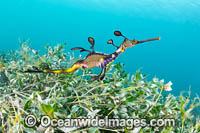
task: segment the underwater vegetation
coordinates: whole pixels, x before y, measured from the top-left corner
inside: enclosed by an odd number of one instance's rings
[[[90,81],[88,77],[96,75],[90,70],[84,69],[71,73],[63,74],[41,73],[24,73],[20,72],[30,69],[34,66],[44,70],[46,66],[45,66],[44,62],[48,64],[50,68],[54,69],[69,68],[72,64],[78,60],[72,53],[64,53],[64,49],[65,43],[54,47],[46,46],[46,52],[42,56],[33,54],[30,49],[30,43],[27,41],[20,43],[21,47],[20,50],[0,55],[0,132],[78,132],[82,131],[91,132],[154,132],[158,131],[163,132],[200,132],[200,115],[194,115],[194,109],[200,105],[200,99],[198,96],[192,99],[190,97],[190,92],[180,94],[180,96],[175,96],[169,93],[163,95],[164,91],[170,91],[172,83],[171,82],[165,83],[164,80],[160,80],[156,77],[149,81],[147,80],[145,75],[138,71],[133,75],[127,74],[123,68],[124,65],[120,63],[110,65],[104,79],[100,81]],[[35,126],[30,128],[25,125],[24,119],[28,114],[33,114],[38,121],[42,116],[46,115],[53,119],[63,118],[85,118],[89,116],[93,118],[96,116],[103,118],[107,117],[112,118],[146,118],[148,122],[150,119],[173,118],[177,121],[175,127],[166,126],[156,127],[146,126],[148,127],[116,127],[114,128],[102,127],[42,127],[39,123]]]

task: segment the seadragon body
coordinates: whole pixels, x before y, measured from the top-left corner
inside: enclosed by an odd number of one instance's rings
[[[32,73],[36,72],[47,73],[59,73],[57,74],[64,73],[69,73],[74,71],[80,68],[87,69],[97,67],[101,68],[101,73],[97,76],[92,77],[91,80],[101,80],[104,78],[106,70],[106,67],[115,60],[116,60],[116,58],[128,48],[136,45],[137,44],[155,40],[160,40],[160,37],[156,38],[139,41],[135,40],[136,39],[130,40],[123,35],[122,35],[120,31],[116,31],[113,33],[117,36],[121,36],[124,37],[124,41],[123,42],[119,47],[114,44],[112,39],[107,42],[108,44],[112,44],[114,46],[118,49],[111,54],[109,54],[99,53],[94,51],[94,39],[91,37],[88,38],[88,40],[92,46],[90,47],[92,50],[92,51],[84,49],[85,48],[79,47],[73,48],[70,50],[82,50],[79,52],[89,52],[89,54],[83,59],[79,60],[73,64],[70,68],[66,69],[54,70],[28,70],[24,72]]]

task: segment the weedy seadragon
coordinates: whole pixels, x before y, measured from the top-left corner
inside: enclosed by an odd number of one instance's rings
[[[79,68],[88,69],[92,68],[97,67],[101,68],[101,71],[99,75],[91,78],[91,81],[98,80],[102,80],[105,76],[106,71],[106,67],[110,65],[116,58],[128,48],[136,45],[137,44],[138,44],[150,41],[159,40],[160,40],[160,36],[156,38],[148,39],[139,41],[134,39],[132,40],[130,40],[126,37],[119,31],[115,31],[114,34],[116,36],[120,36],[124,38],[124,40],[120,46],[116,46],[113,42],[113,41],[111,38],[107,43],[107,44],[111,44],[118,49],[111,54],[107,54],[95,52],[94,47],[95,41],[92,37],[88,37],[88,40],[91,45],[91,50],[88,50],[81,47],[77,47],[70,49],[73,50],[80,50],[80,52],[88,52],[89,54],[83,59],[79,60],[73,64],[70,68],[66,69],[52,70],[28,70],[23,72],[28,73],[54,73],[58,74],[63,73],[68,73],[73,72]],[[38,54],[37,52],[32,49],[33,51],[34,52]]]

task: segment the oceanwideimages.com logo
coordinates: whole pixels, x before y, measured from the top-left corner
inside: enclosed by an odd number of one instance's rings
[[[127,129],[132,129],[135,127],[145,127],[149,126],[154,127],[171,126],[169,127],[175,126],[175,120],[170,118],[166,119],[153,119],[149,121],[148,123],[146,119],[128,118],[130,119],[115,119],[117,118],[111,119],[107,117],[103,119],[99,119],[99,117],[93,117],[95,118],[90,117],[86,118],[80,118],[72,119],[68,118],[64,119],[52,119],[48,116],[42,116],[40,120],[38,122],[34,115],[29,115],[24,119],[25,125],[31,128],[34,127],[38,124],[42,125],[41,126],[46,128],[50,126],[53,127],[94,127],[103,127],[114,128],[127,127]]]

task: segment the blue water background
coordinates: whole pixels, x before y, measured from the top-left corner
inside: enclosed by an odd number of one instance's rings
[[[126,36],[131,39],[136,38],[134,39],[141,40],[161,36],[161,40],[147,43],[130,48],[115,61],[125,63],[125,68],[128,73],[135,73],[136,70],[139,69],[150,78],[155,77],[164,78],[166,83],[171,80],[173,83],[173,93],[177,95],[182,91],[191,88],[193,95],[196,93],[200,94],[200,68],[200,1],[194,0],[175,0],[171,1],[165,0],[137,0],[135,1],[129,0],[60,0],[9,0],[0,2],[0,47],[1,51],[11,50],[19,49],[18,39],[20,38],[24,40],[29,39],[32,43],[32,48],[41,51],[43,50],[45,45],[48,44],[52,46],[57,45],[57,43],[67,43],[66,51],[70,51],[70,48],[78,46],[89,48],[90,45],[87,41],[88,36],[94,37],[96,42],[95,47],[96,51],[111,53],[116,49],[112,46],[105,43],[112,38],[117,46],[123,41],[123,37],[116,37],[112,34],[115,30],[119,30]],[[79,52],[75,52],[75,56],[79,57]]]

